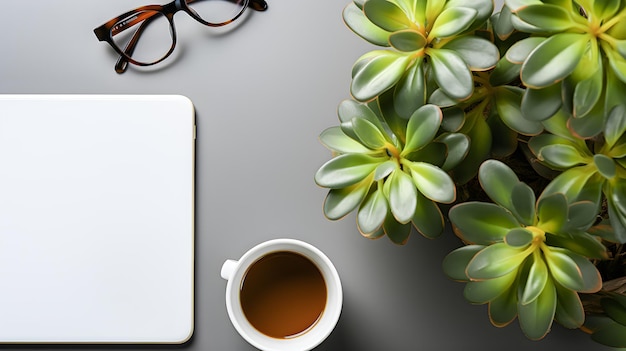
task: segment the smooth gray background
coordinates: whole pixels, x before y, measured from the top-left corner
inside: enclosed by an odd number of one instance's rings
[[[323,129],[337,124],[336,109],[341,100],[349,98],[350,68],[360,55],[374,48],[346,28],[340,14],[350,0],[268,0],[269,8],[265,13],[250,11],[244,20],[228,28],[206,28],[181,12],[175,16],[178,36],[177,54],[156,70],[131,69],[121,76],[113,71],[115,58],[107,44],[98,42],[92,32],[93,28],[130,9],[149,4],[152,0],[32,0],[28,1],[4,1],[0,26],[2,49],[0,61],[0,93],[171,94],[184,94],[192,100],[197,110],[196,290],[195,333],[191,341],[181,346],[0,345],[0,349],[132,349],[253,350],[234,330],[227,316],[224,301],[225,282],[218,276],[221,265],[226,258],[238,258],[249,248],[270,238],[289,237],[311,242],[325,252],[336,265],[344,285],[344,307],[337,328],[317,350],[569,350],[573,351],[606,350],[580,331],[569,331],[557,325],[542,342],[527,341],[516,323],[501,329],[490,325],[486,306],[472,306],[463,299],[463,284],[450,281],[441,272],[442,257],[461,244],[449,231],[435,241],[413,234],[406,246],[393,245],[386,237],[373,242],[360,236],[356,228],[354,214],[334,223],[322,215],[322,203],[327,191],[314,185],[313,174],[331,155],[316,139]]]

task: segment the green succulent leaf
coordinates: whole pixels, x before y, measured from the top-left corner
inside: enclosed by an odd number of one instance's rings
[[[619,302],[611,298],[603,298],[601,301],[602,306],[609,317],[616,322],[622,325],[626,326],[626,307]]]
[[[381,227],[388,213],[389,209],[387,201],[381,189],[377,189],[366,197],[359,209],[357,215],[357,222],[359,230],[363,233],[373,233]]]
[[[368,19],[377,26],[389,32],[393,32],[409,28],[412,26],[412,22],[407,16],[402,9],[392,2],[385,0],[367,0],[363,5],[363,11]]]
[[[472,71],[484,71],[495,67],[499,60],[499,52],[497,47],[490,41],[476,36],[462,36],[452,40],[443,47],[444,49],[448,49],[456,52],[462,58]]]
[[[620,9],[620,5],[621,1],[619,0],[605,0],[601,1],[597,1],[593,2],[593,11],[598,17],[603,18],[608,18],[613,16]]]
[[[450,97],[444,92],[440,89],[436,89],[436,90],[432,92],[428,98],[428,103],[436,105],[442,108],[451,108],[446,110],[452,110],[459,102]],[[455,109],[458,111],[463,111],[457,108]],[[459,129],[453,130],[455,131]]]
[[[322,144],[332,151],[340,153],[367,153],[371,151],[355,140],[349,137],[343,132],[339,126],[336,126],[325,129],[320,135],[320,140]]]
[[[585,313],[579,296],[576,292],[556,284],[555,285],[557,296],[557,305],[554,319],[567,328],[573,329],[581,327],[585,319]]]
[[[426,38],[420,33],[414,30],[410,29],[405,30],[397,31],[393,33],[389,36],[389,42],[391,46],[400,51],[409,52],[420,50],[424,48],[427,44]]]
[[[613,159],[605,155],[601,154],[597,154],[593,156],[593,161],[600,174],[607,179],[611,179],[615,177],[617,170],[616,164]]]
[[[581,270],[573,259],[561,249],[551,248],[552,249],[544,251],[545,257],[552,276],[558,283],[567,288],[576,291],[580,291],[584,289],[584,282]]]
[[[345,24],[355,33],[370,43],[380,46],[389,46],[389,32],[382,29],[378,26],[372,23],[365,15],[362,9],[357,6],[353,1],[343,9],[343,19]]]
[[[493,16],[491,20],[493,27],[494,31],[500,40],[504,40],[510,36],[514,31],[515,29],[512,24],[511,19],[512,14],[509,8],[505,6],[503,6],[500,12]]]
[[[481,245],[489,245],[493,243],[502,241],[505,236],[511,229],[520,227],[520,225],[513,215],[501,207],[494,204],[477,202],[466,202],[454,206],[449,213],[449,217],[455,228],[456,233],[464,240],[473,243]]]
[[[467,267],[467,274],[471,279],[482,280],[500,277],[512,272],[520,267],[529,253],[522,248],[518,248],[512,247],[504,243],[496,243],[487,247],[475,255],[469,263]]]
[[[544,121],[557,113],[562,106],[561,88],[561,84],[558,83],[541,89],[525,89],[521,102],[521,111],[524,118],[531,121]]]
[[[481,245],[466,245],[451,252],[445,257],[442,264],[444,272],[451,279],[459,281],[469,281],[469,278],[466,273],[466,268],[468,264],[475,255],[485,247]]]
[[[505,55],[506,59],[510,62],[514,64],[522,64],[528,57],[533,50],[547,39],[544,37],[529,37],[516,42],[512,45],[507,51]]]
[[[441,235],[444,229],[444,217],[436,203],[428,199],[418,192],[417,195],[417,204],[415,212],[413,216],[412,222],[416,229],[424,236],[428,238],[435,238]]]
[[[504,238],[504,242],[508,245],[516,248],[520,248],[528,246],[532,241],[534,237],[531,232],[523,228],[513,228],[508,232]]]
[[[404,155],[422,148],[433,140],[439,129],[443,115],[441,109],[435,105],[429,104],[421,107],[413,113],[408,122],[406,134],[406,143],[401,155]]]
[[[618,141],[626,131],[626,106],[622,105],[618,105],[613,108],[608,115],[604,130],[604,137],[609,148],[615,146]]]
[[[524,225],[529,226],[533,225],[535,220],[535,213],[536,197],[531,187],[524,183],[520,182],[514,186],[512,190],[512,211],[516,216]]]
[[[543,259],[540,254],[536,253],[531,255],[530,264],[530,268],[526,277],[526,281],[524,283],[524,287],[520,297],[519,303],[522,305],[527,305],[538,299],[545,287],[549,279],[549,274],[548,269]]]
[[[550,195],[541,197],[537,205],[537,213],[539,218],[539,222],[538,226],[545,231],[553,234],[560,233],[567,223],[568,217],[568,206],[567,199],[562,193],[555,193]]]
[[[517,297],[517,290],[514,285],[512,287],[496,298],[489,302],[489,318],[493,325],[500,327],[504,327],[513,321],[517,315],[517,306],[518,302]]]
[[[342,218],[356,208],[363,200],[367,194],[371,185],[371,180],[365,179],[364,181],[348,187],[340,189],[331,189],[328,193],[324,201],[323,210],[326,217],[331,220],[337,220]]]
[[[467,99],[473,93],[473,78],[467,65],[459,55],[452,50],[440,49],[429,49],[428,53],[431,59],[431,68],[436,82],[440,88],[447,95],[454,99],[461,100]]]
[[[546,235],[547,239],[546,241],[548,245],[567,249],[586,257],[603,260],[608,258],[607,248],[595,237],[596,233],[590,230],[593,235],[589,234],[585,232],[572,230],[568,232],[568,236],[558,235]]]
[[[525,22],[549,32],[563,32],[575,26],[575,23],[567,10],[559,6],[547,4],[542,4],[540,5],[531,5],[523,8],[516,12],[516,15]]]
[[[440,168],[431,164],[424,162],[412,162],[409,164],[410,172],[416,188],[428,199],[441,203],[452,203],[456,197],[456,187],[453,181],[447,173]]]
[[[467,283],[464,292],[465,298],[472,303],[483,304],[493,300],[509,289],[515,281],[517,275],[517,271],[512,271],[512,272],[501,277],[482,281],[471,281]]]
[[[432,28],[429,33],[429,40],[436,38],[446,38],[458,35],[470,27],[473,22],[479,13],[474,9],[465,7],[450,7],[441,12],[435,21]]]
[[[391,174],[389,179],[387,180],[390,184],[389,196],[388,197],[390,209],[396,220],[401,224],[405,224],[411,221],[413,217],[417,204],[417,191],[410,176],[403,171],[397,170]]]
[[[514,13],[523,8],[532,5],[536,4],[540,4],[543,3],[539,0],[505,0],[504,2],[505,6],[509,8]]]
[[[342,129],[346,134],[355,139],[358,139],[352,130],[351,122],[355,118],[360,118],[365,119],[373,124],[380,130],[384,130],[383,126],[378,116],[366,105],[362,103],[349,99],[343,101],[339,104],[338,111],[338,115],[339,119],[342,123],[350,123],[350,130],[352,135],[348,134],[345,129]]]
[[[412,227],[410,223],[404,224],[397,222],[393,216],[388,215],[385,219],[383,226],[384,231],[391,241],[396,244],[400,245],[404,245],[407,241],[410,235]]]
[[[452,169],[462,161],[466,156],[468,152],[470,144],[469,138],[465,135],[461,133],[446,133],[437,138],[436,141],[445,144],[447,148],[447,154],[446,159],[444,163],[441,168],[445,171],[448,171]]]
[[[399,167],[397,162],[396,162],[392,160],[388,160],[378,165],[374,173],[374,181],[377,181],[382,180],[388,176]]]
[[[481,164],[478,175],[478,178],[482,187],[486,193],[494,202],[507,209],[512,209],[512,189],[520,182],[514,171],[501,161],[495,160],[487,160]]]
[[[598,66],[593,74],[585,80],[583,80],[576,85],[573,98],[573,116],[576,118],[581,118],[587,116],[598,102],[600,99],[604,86],[602,62],[599,58],[598,62]]]
[[[585,230],[591,226],[595,221],[597,217],[598,213],[598,209],[595,203],[588,201],[578,201],[570,204],[569,209],[568,228]]]
[[[499,60],[494,69],[490,74],[489,81],[492,86],[499,86],[511,82],[519,77],[522,65],[509,62],[505,56]]]
[[[359,182],[364,179],[373,172],[380,163],[384,162],[384,159],[361,154],[343,154],[328,161],[319,169],[315,175],[315,181],[320,186],[328,188],[343,188]]]
[[[558,144],[554,144],[550,145],[547,145],[539,149],[537,156],[539,160],[547,162],[550,165],[559,168],[567,169],[577,165],[585,164],[589,161],[589,157],[585,154],[580,152],[581,151],[572,145]]]
[[[375,150],[380,149],[385,147],[387,143],[385,136],[374,124],[365,119],[361,118],[354,118],[352,121],[352,126],[355,133],[363,145],[371,149]]]
[[[555,314],[557,302],[557,296],[555,287],[551,280],[547,280],[543,290],[539,296],[535,300],[528,304],[519,304],[518,310],[520,326],[527,337],[532,340],[538,340],[544,337],[550,330]]]
[[[517,87],[503,86],[495,89],[495,103],[498,114],[505,124],[514,130],[521,134],[528,135],[536,135],[543,131],[543,126],[540,122],[534,121],[524,118],[521,107],[524,90]]]
[[[355,99],[362,101],[368,101],[385,91],[397,83],[404,73],[411,59],[411,57],[399,52],[384,50],[374,50],[360,58],[355,65],[351,87],[351,92]]]
[[[612,347],[621,348],[626,347],[626,337],[624,337],[626,334],[626,326],[619,324],[615,323],[611,323],[602,327],[595,331],[591,336],[593,340],[601,344]]]
[[[423,66],[422,61],[416,61],[417,62],[407,70],[395,87],[393,103],[398,114],[404,118],[410,117],[412,113],[426,103],[426,92],[427,92]]]
[[[539,45],[530,55],[521,68],[521,78],[525,85],[531,88],[543,88],[559,82],[573,72],[583,55],[588,43],[588,39],[584,34],[570,33],[560,33],[552,36]]]

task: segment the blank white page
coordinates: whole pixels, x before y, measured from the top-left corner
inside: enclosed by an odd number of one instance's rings
[[[156,95],[0,95],[0,343],[183,343],[193,334],[194,236],[194,179],[195,117],[192,102],[183,96]]]

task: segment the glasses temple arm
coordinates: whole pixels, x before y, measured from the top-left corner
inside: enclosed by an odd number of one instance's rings
[[[127,56],[131,56],[135,49],[138,41],[142,34],[145,29],[154,18],[154,14],[143,17],[145,18],[126,46],[123,51]],[[119,74],[124,73],[128,66],[128,61],[126,57],[122,55],[120,55],[117,60],[115,66],[115,71]]]

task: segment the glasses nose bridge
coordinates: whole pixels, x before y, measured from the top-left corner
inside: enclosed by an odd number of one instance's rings
[[[163,5],[163,12],[169,17],[170,21],[173,21],[173,15],[182,10],[183,11],[187,12],[188,8],[185,0],[175,0],[167,4]]]

